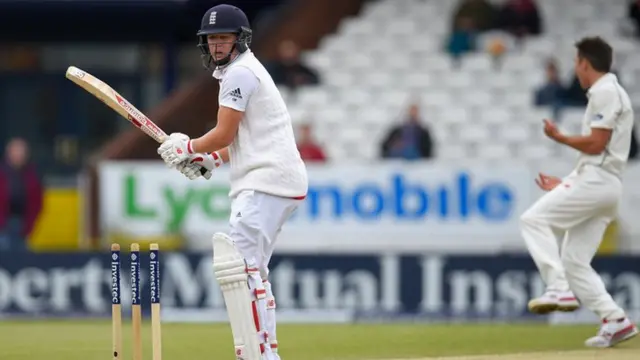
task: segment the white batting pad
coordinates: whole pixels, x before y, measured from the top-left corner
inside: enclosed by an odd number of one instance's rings
[[[223,294],[231,326],[237,360],[261,360],[260,344],[258,340],[258,333],[253,311],[253,299],[248,286],[248,276],[244,259],[237,251],[228,235],[221,233],[216,233],[213,237],[213,266],[215,275]]]

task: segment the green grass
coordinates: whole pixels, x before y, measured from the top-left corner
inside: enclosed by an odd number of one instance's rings
[[[403,358],[476,354],[511,353],[581,349],[583,341],[597,331],[594,326],[502,325],[495,324],[469,325],[395,325],[364,324],[360,325],[280,325],[278,334],[283,360],[349,360]],[[12,321],[0,323],[0,359],[23,360],[27,359],[74,360],[109,359],[111,354],[111,332],[110,321]],[[163,324],[163,359],[208,359],[225,360],[234,358],[230,330],[226,324]],[[123,359],[131,359],[130,329],[126,324],[123,330],[124,346]],[[146,323],[143,331],[144,359],[150,359],[150,328]],[[640,341],[634,339],[621,347],[640,349]]]

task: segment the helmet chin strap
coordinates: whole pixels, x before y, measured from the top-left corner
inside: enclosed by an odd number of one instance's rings
[[[201,59],[203,67],[208,70],[213,71],[217,68],[223,67],[227,65],[235,59],[241,52],[238,43],[236,42],[233,43],[231,49],[223,59],[217,60],[215,58],[210,51],[205,37],[201,36],[199,42],[198,47],[201,51]],[[238,53],[234,58],[234,51],[238,49]]]

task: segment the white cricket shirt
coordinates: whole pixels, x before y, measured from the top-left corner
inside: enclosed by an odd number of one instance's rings
[[[230,197],[234,197],[244,190],[254,190],[277,196],[295,198],[306,196],[308,188],[308,180],[306,168],[297,148],[290,116],[285,103],[269,73],[251,51],[247,50],[223,68],[214,70],[213,76],[220,80],[219,105],[244,112],[236,137],[229,147],[230,159]]]
[[[592,85],[587,93],[589,101],[583,118],[582,135],[589,135],[592,128],[612,129],[611,137],[605,149],[601,154],[593,155],[581,153],[578,159],[577,170],[588,164],[598,166],[620,178],[626,166],[630,149],[631,137],[634,119],[634,114],[630,99],[627,93],[618,82],[616,74],[608,73],[603,76]]]

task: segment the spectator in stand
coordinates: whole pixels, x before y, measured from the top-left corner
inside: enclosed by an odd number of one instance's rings
[[[639,37],[640,35],[640,0],[633,0],[629,5],[629,14],[628,12],[629,17],[633,22],[635,26],[636,33]]]
[[[430,132],[427,127],[423,126],[420,121],[419,107],[415,104],[412,104],[409,109],[407,118],[405,122],[393,128],[387,136],[382,145],[382,157],[389,159],[396,158],[410,160],[433,158],[433,144]]]
[[[562,83],[559,74],[558,68],[555,60],[549,59],[546,64],[546,83],[536,90],[535,95],[534,104],[537,106],[550,106],[553,112],[553,116],[556,121],[560,121],[562,107],[564,106],[566,88]]]
[[[314,140],[312,134],[312,130],[311,125],[307,124],[302,124],[299,129],[300,133],[299,139],[297,146],[302,158],[306,162],[326,162],[326,157],[322,149]]]
[[[472,18],[456,18],[456,23],[448,41],[447,50],[451,54],[457,65],[460,57],[466,53],[471,52],[476,50],[477,31]]]
[[[476,31],[482,32],[494,29],[496,26],[496,9],[488,0],[462,0],[454,13],[454,16],[452,22],[454,28],[459,26],[461,19],[469,19]]]
[[[309,85],[315,85],[319,84],[319,77],[315,71],[302,63],[300,59],[300,52],[297,44],[292,41],[288,40],[282,42],[279,47],[279,59],[268,63],[266,67],[276,84],[286,86],[293,90],[300,86]]]
[[[532,35],[538,35],[542,32],[541,20],[536,2],[533,0],[509,0],[502,8],[500,12],[500,27],[515,36],[518,40],[522,40],[524,37]]]
[[[0,251],[24,251],[28,249],[28,238],[41,211],[43,199],[43,188],[34,166],[28,162],[29,149],[25,140],[15,137],[8,142],[5,155],[5,162],[0,165]]]

